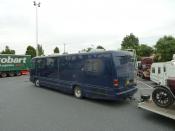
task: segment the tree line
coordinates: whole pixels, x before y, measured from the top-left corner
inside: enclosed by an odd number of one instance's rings
[[[31,55],[32,58],[36,56],[37,52],[36,54],[36,50],[33,46],[29,45],[30,46],[27,46],[26,50],[25,55]],[[8,47],[7,45],[4,50],[1,52],[0,53],[1,54],[15,54],[15,50],[10,49],[9,45]],[[44,51],[42,45],[38,44],[37,46],[38,50],[38,56],[40,56],[44,55]],[[53,53],[59,53],[60,52],[58,47],[57,46],[53,49]]]
[[[25,55],[31,55],[32,58],[36,56],[37,53],[35,48],[33,46],[29,45],[26,49]],[[11,50],[9,46],[6,46],[4,50],[1,52],[0,53],[1,54],[15,54],[15,50]],[[38,56],[40,56],[44,55],[44,51],[42,45],[38,44],[37,46],[38,50]],[[59,54],[60,53],[60,49],[56,46],[53,50],[54,55],[55,54]],[[86,49],[81,50],[87,52],[88,52],[94,48],[89,47]],[[99,45],[99,46],[96,47],[96,49],[101,49],[105,50],[105,48]]]
[[[125,36],[121,44],[121,49],[135,49],[136,51],[137,57],[139,61],[142,57],[148,57],[152,56],[153,57],[155,62],[163,62],[172,60],[173,54],[175,54],[175,38],[172,36],[164,36],[160,38],[159,39],[153,47],[149,46],[146,44],[140,44],[139,41],[138,37],[131,33],[130,35]]]
[[[135,49],[136,51],[138,61],[139,60],[143,57],[148,57],[152,56],[153,57],[155,62],[161,62],[170,61],[175,53],[175,38],[172,36],[164,36],[158,39],[158,40],[155,45],[151,47],[146,44],[141,43],[139,42],[139,38],[137,37],[132,33],[129,33],[131,34],[125,36],[122,41],[121,44],[121,50],[130,49]],[[29,45],[26,50],[25,54],[27,55],[31,55],[32,58],[36,56],[36,50],[33,46]],[[4,50],[1,52],[0,53],[3,54],[15,54],[15,50],[10,49],[9,45],[8,47],[7,45]],[[37,46],[38,50],[38,56],[44,55],[44,51],[42,45],[38,44]],[[94,48],[90,47],[89,47],[82,50],[80,51],[87,52],[88,52],[92,50]],[[53,53],[60,53],[60,51],[58,47],[56,47],[53,49]],[[105,50],[105,48],[103,46],[99,45],[95,48],[97,49],[101,49]]]

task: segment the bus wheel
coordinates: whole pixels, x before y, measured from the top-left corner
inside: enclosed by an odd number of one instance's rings
[[[81,97],[82,99],[82,91],[80,87],[81,86],[75,86],[74,91],[74,95],[75,97],[80,99]]]
[[[159,106],[160,107],[161,107],[165,108],[170,106],[174,103],[174,99],[172,95],[168,89],[162,87],[159,87],[155,88],[155,89],[152,94],[152,98],[155,104]]]
[[[7,77],[7,74],[6,73],[2,73],[1,76],[3,78]]]
[[[40,87],[40,82],[37,78],[35,81],[35,85],[36,87]]]

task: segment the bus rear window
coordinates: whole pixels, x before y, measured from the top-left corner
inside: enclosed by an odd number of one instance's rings
[[[133,63],[133,61],[132,56],[115,56],[114,58],[114,62],[116,66],[124,65],[125,64],[129,63]]]

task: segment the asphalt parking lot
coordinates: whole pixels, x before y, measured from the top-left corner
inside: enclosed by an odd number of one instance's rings
[[[145,93],[151,93],[152,88],[153,84],[149,81],[144,81],[138,78],[138,86],[139,90],[135,96],[136,101],[131,101],[129,100],[121,102],[114,102],[98,100],[85,99],[79,100],[70,95],[65,94],[60,92],[43,88],[37,88],[28,80],[28,76],[19,76],[21,77],[0,78],[0,131],[127,131],[125,130],[134,131],[175,131],[175,121],[152,113],[141,109],[137,108],[137,100],[139,99],[139,95]]]

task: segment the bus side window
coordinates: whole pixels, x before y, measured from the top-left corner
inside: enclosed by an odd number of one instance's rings
[[[54,59],[52,58],[47,58],[46,66],[49,70],[50,69],[54,68]]]
[[[44,59],[37,59],[36,65],[37,69],[44,69],[45,67],[45,63]]]
[[[92,70],[92,62],[89,60],[85,62],[84,71],[87,72],[91,72]]]
[[[35,60],[32,60],[32,65],[31,69],[35,69],[36,67],[36,65]]]
[[[60,58],[59,61],[59,73],[65,72],[63,71],[67,69],[67,65],[68,65],[66,60],[66,56],[65,58],[64,56]]]
[[[91,59],[93,60],[88,60],[85,62],[84,71],[87,73],[85,74],[92,75],[98,75],[103,73],[104,68],[104,64],[102,60],[98,59]]]
[[[53,78],[57,76],[58,68],[57,58],[47,58],[46,67],[47,74],[46,72],[45,76],[46,74],[46,77],[50,77]]]

